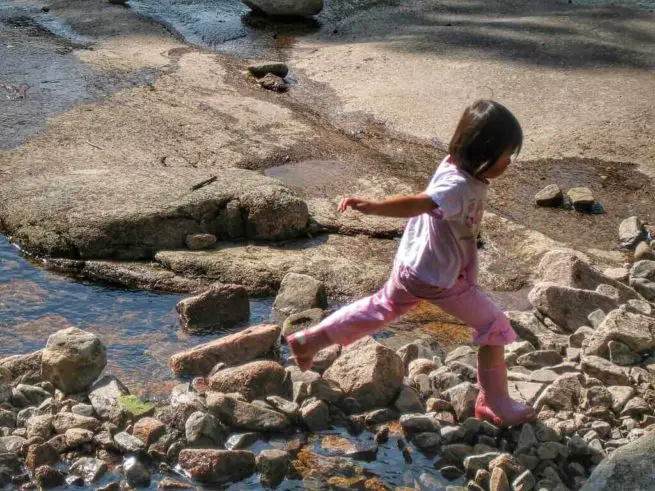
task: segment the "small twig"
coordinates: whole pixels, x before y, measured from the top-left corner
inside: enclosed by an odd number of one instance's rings
[[[103,150],[105,149],[87,140],[86,143],[93,147],[99,149],[99,150]]]
[[[210,184],[214,182],[218,179],[217,176],[212,176],[212,177],[206,180],[192,186],[191,189],[193,191],[197,190]]]

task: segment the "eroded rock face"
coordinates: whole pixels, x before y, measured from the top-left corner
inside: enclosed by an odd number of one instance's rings
[[[269,351],[277,341],[280,335],[280,328],[276,325],[258,325],[242,331],[193,348],[189,350],[173,355],[169,362],[169,366],[177,376],[192,375],[207,375],[217,363],[221,362],[232,365],[248,361]]]
[[[105,347],[97,336],[73,327],[59,331],[51,336],[49,338],[42,356],[41,370],[43,379],[51,382],[56,387],[66,394],[82,392],[87,390],[98,377],[105,367],[107,359]]]
[[[250,315],[248,294],[243,286],[233,285],[214,284],[210,289],[198,295],[181,300],[176,306],[179,316],[180,324],[185,331],[193,333],[231,327],[238,323],[247,321]]]
[[[370,339],[365,339],[354,344],[343,350],[340,356],[324,374],[324,378],[338,383],[344,393],[344,397],[351,397],[357,400],[364,410],[379,407],[384,407],[393,401],[403,381],[405,368],[402,359],[393,351]]]

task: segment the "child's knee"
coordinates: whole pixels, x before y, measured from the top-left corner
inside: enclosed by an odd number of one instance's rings
[[[501,311],[498,311],[495,315],[492,321],[479,326],[473,326],[476,331],[474,342],[479,345],[498,345],[503,346],[509,344],[517,339],[517,335],[513,329],[509,320],[505,314]]]

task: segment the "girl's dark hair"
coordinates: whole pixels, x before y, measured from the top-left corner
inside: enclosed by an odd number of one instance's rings
[[[473,176],[477,176],[492,166],[502,154],[508,151],[518,154],[522,146],[523,134],[519,123],[515,116],[504,106],[494,101],[488,100],[478,100],[468,107],[461,118],[449,145],[449,152],[456,165]]]

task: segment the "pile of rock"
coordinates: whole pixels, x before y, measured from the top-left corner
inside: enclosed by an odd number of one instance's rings
[[[588,187],[577,187],[569,189],[565,195],[560,187],[556,184],[550,184],[535,194],[535,202],[537,206],[548,207],[563,207],[572,208],[579,212],[592,213],[602,213],[602,206],[596,201],[592,192]]]

